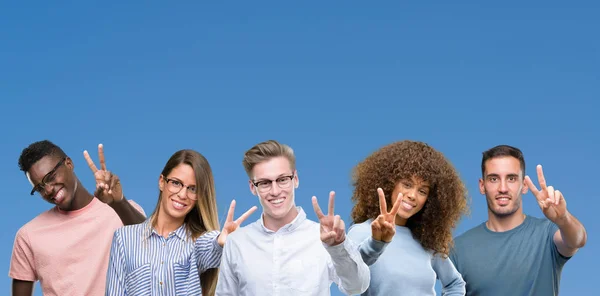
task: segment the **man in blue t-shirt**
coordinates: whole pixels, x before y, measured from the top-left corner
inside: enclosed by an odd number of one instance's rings
[[[488,207],[488,221],[469,230],[455,239],[455,245],[449,256],[466,282],[466,295],[558,295],[561,272],[564,265],[586,242],[587,238],[585,227],[567,210],[565,200],[561,192],[546,184],[541,165],[537,166],[539,190],[529,177],[525,175],[525,162],[522,152],[517,148],[501,144],[484,152],[482,162],[482,177],[479,181],[480,192],[486,196]],[[530,189],[547,219],[541,219],[525,215],[522,209],[522,196]]]

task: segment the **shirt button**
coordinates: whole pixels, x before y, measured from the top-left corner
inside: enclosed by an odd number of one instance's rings
[[[164,264],[164,261],[161,261],[161,264]]]
[[[162,285],[162,281],[160,281],[159,284]]]

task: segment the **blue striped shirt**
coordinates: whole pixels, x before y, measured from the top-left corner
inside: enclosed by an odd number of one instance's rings
[[[211,268],[219,268],[223,248],[216,242],[220,231],[211,231],[202,235],[194,242],[187,234],[185,224],[169,234],[168,238],[164,238],[151,227],[150,219],[140,224],[125,226],[119,229],[114,233],[107,273],[106,296],[136,295],[159,295],[170,296],[201,295],[200,274]]]

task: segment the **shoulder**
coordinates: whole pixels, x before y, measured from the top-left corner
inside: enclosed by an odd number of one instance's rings
[[[527,215],[527,216],[526,220],[529,225],[529,226],[536,227],[547,227],[552,226],[553,223],[549,220],[546,218],[540,218],[532,216]]]
[[[115,230],[115,237],[119,237],[129,239],[133,237],[137,237],[143,235],[144,233],[148,233],[152,231],[149,225],[150,225],[148,219],[147,221],[139,224],[128,225],[120,227]]]
[[[137,210],[145,217],[146,217],[146,214],[142,207],[137,203],[133,200],[126,200]]]
[[[558,226],[548,219],[544,217],[545,218],[539,218],[528,215],[526,219],[527,227],[525,228],[529,230],[527,235],[532,235],[532,236],[536,234],[540,235],[544,237],[548,235],[553,236],[556,231],[558,230]]]
[[[455,247],[459,247],[463,245],[468,244],[470,245],[476,241],[480,241],[481,240],[481,236],[485,234],[486,232],[485,228],[484,227],[485,223],[482,223],[474,227],[455,237],[454,241]]]
[[[19,228],[17,232],[17,236],[21,235],[25,235],[27,233],[37,229],[41,227],[47,227],[49,223],[56,215],[54,208],[41,213],[29,221]]]
[[[226,246],[232,244],[238,244],[242,243],[247,240],[252,238],[256,233],[258,228],[262,227],[261,226],[258,222],[253,222],[245,226],[241,227],[240,227],[232,233],[228,234],[227,239],[225,244]]]
[[[358,223],[351,225],[348,231],[348,237],[355,241],[356,242],[360,242],[371,235],[371,220],[366,220],[366,221],[359,223]]]

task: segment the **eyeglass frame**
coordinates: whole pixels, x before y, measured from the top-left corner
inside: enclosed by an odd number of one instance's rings
[[[40,195],[42,195],[41,190],[45,190],[46,185],[55,185],[53,184],[47,184],[50,182],[47,182],[43,181],[49,177],[49,176],[54,175],[60,166],[66,161],[68,157],[64,157],[59,161],[51,171],[44,175],[43,179],[38,184],[34,186],[30,193],[32,196],[36,193],[34,192],[39,192]]]
[[[291,183],[296,175],[295,174],[295,173],[290,174],[292,175],[287,175],[281,176],[277,178],[274,180],[266,179],[262,179],[258,181],[250,180],[257,190],[261,192],[267,192],[273,188],[273,182],[277,183],[277,186],[281,189],[285,189],[289,187],[281,187],[277,182],[278,179],[285,178],[289,178]],[[269,188],[264,190],[259,189],[259,183],[261,182],[268,182],[269,186]]]
[[[190,190],[191,185],[187,185],[182,182],[182,181],[177,179],[167,178],[166,176],[162,175],[163,179],[166,183],[166,186],[169,187],[169,183],[175,181],[173,182],[177,182],[181,184],[181,186],[177,192],[172,191],[167,188],[170,192],[174,194],[178,194],[184,188],[186,188],[186,198],[190,199],[195,201],[198,200],[198,194],[197,189],[198,191],[197,185],[193,185],[196,191],[194,192],[193,193],[193,198],[188,195],[188,194],[192,193],[188,190]],[[177,185],[173,185],[171,186],[175,186]]]

